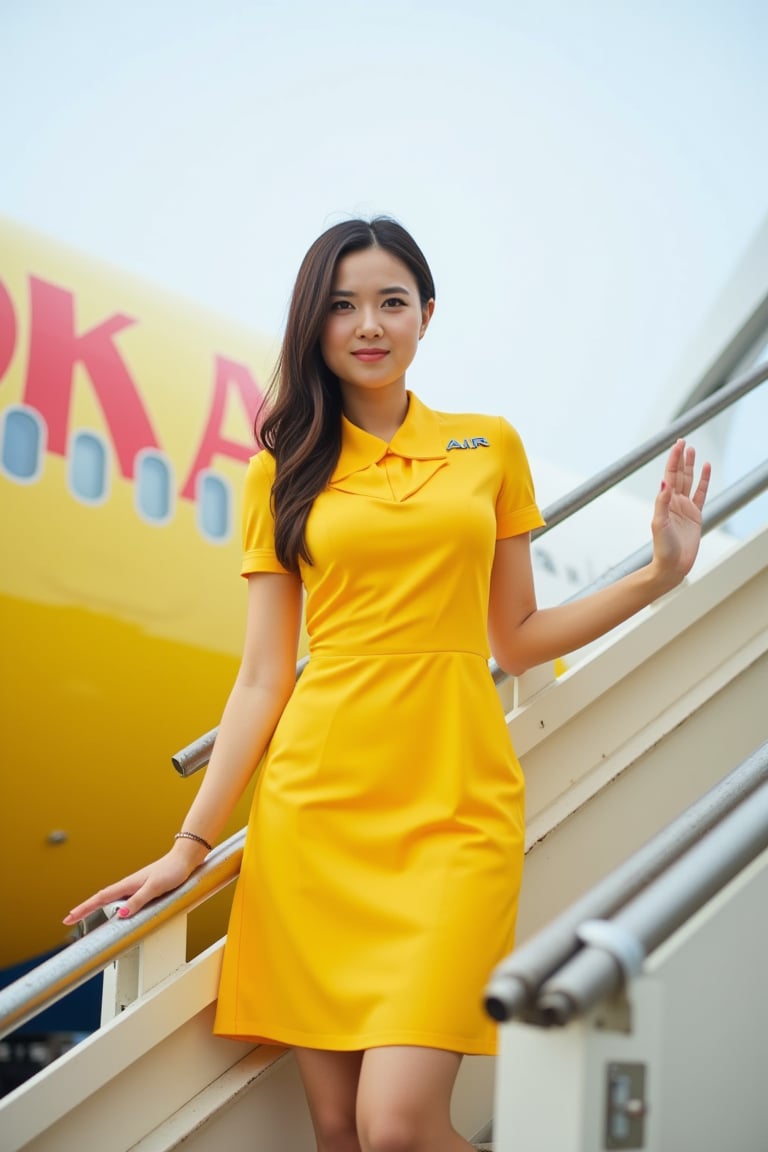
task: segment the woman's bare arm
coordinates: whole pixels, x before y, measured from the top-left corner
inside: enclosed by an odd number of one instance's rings
[[[655,503],[652,527],[654,551],[650,564],[591,595],[554,608],[538,609],[536,602],[528,534],[498,541],[492,574],[489,607],[489,637],[492,653],[501,667],[515,675],[591,643],[678,584],[691,569],[698,550],[701,533],[701,517],[711,470],[705,463],[696,491],[691,496],[695,458],[694,450],[679,440],[670,451],[661,488]]]
[[[221,720],[210,762],[181,828],[213,843],[221,832],[262,757],[269,740],[295,684],[295,671],[301,615],[301,585],[298,577],[285,574],[261,573],[249,576],[246,634],[240,667]],[[195,840],[177,839],[163,857],[101,890],[71,910],[63,922],[70,925],[106,904],[119,900],[127,902],[120,915],[131,915],[155,898],[181,884],[202,861],[207,849]]]

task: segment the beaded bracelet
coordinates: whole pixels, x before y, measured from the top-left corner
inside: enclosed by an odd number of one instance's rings
[[[192,840],[201,844],[209,851],[213,851],[213,845],[209,843],[206,839],[194,833],[186,831],[181,831],[174,834],[174,840],[185,838]]]

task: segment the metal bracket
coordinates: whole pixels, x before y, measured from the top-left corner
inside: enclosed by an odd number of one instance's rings
[[[644,1133],[645,1119],[648,1109],[645,1087],[646,1065],[641,1063],[620,1063],[612,1062],[606,1068],[606,1104],[604,1149],[641,1149],[645,1147]]]

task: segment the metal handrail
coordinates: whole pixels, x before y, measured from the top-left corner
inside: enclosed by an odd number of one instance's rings
[[[192,775],[206,766],[209,760],[218,731],[218,725],[195,740],[171,757],[172,765],[180,775],[185,778]],[[304,656],[296,663],[296,682],[300,677],[309,662],[309,656]]]
[[[725,522],[768,488],[768,460],[732,484],[706,504],[702,514],[702,534],[706,535]],[[608,569],[601,575],[569,599],[576,600],[609,584],[649,563],[653,554],[653,545],[649,542],[642,546],[622,561]]]
[[[685,877],[695,883],[697,868],[705,875],[709,867],[704,858],[718,849],[710,834],[760,792],[763,806],[768,796],[768,743],[764,744],[740,765],[627,860],[496,967],[485,989],[485,1008],[496,1021],[504,1022],[520,1017],[540,1022],[561,1022],[565,1017],[562,988],[552,982],[554,975],[582,954],[581,928],[586,922],[613,918],[625,932],[630,930],[620,917],[622,909],[630,909],[634,900],[646,901],[642,894],[685,858]],[[620,970],[607,952],[602,954],[606,959],[596,962],[608,989]],[[661,911],[656,887],[653,896],[640,906],[644,917]],[[642,939],[645,947],[658,942],[656,931],[646,934],[644,918]],[[681,921],[677,916],[663,920],[667,935]],[[586,1003],[585,997],[580,999],[568,988],[565,998],[573,1005]],[[764,834],[768,837],[768,813],[762,806]],[[633,933],[638,931],[636,912],[628,919]],[[699,852],[698,843],[708,846]],[[588,962],[592,972],[593,959]]]
[[[550,505],[545,511],[546,526],[531,534],[535,538],[554,527],[654,459],[680,437],[684,437],[720,413],[768,379],[768,364],[764,364],[735,379],[673,421],[662,430],[613,464]]]
[[[152,902],[126,920],[113,917],[87,933],[0,991],[0,1037],[18,1028],[55,1002],[64,994],[72,991],[103,970],[115,959],[137,945],[162,924],[180,914],[189,912],[238,877],[246,831],[242,829],[216,847],[182,885]]]
[[[709,900],[768,847],[768,784],[765,784],[608,922],[582,926],[583,938],[589,942],[589,929],[596,927],[600,940],[586,945],[567,965],[543,986],[537,998],[533,1020],[545,1025],[564,1025],[621,989],[627,979],[641,970],[643,958],[661,945]],[[626,961],[627,949],[638,959],[637,969]]]

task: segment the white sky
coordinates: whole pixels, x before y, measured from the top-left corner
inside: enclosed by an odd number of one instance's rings
[[[281,0],[0,0],[0,212],[271,335],[279,331],[300,257],[321,229],[349,213],[388,212],[410,228],[430,259],[438,286],[438,311],[408,381],[434,407],[503,412],[518,426],[530,451],[586,476],[621,454],[664,421],[666,381],[717,293],[768,212],[768,155],[764,126],[768,99],[768,7],[763,0],[392,0],[388,2]]]

